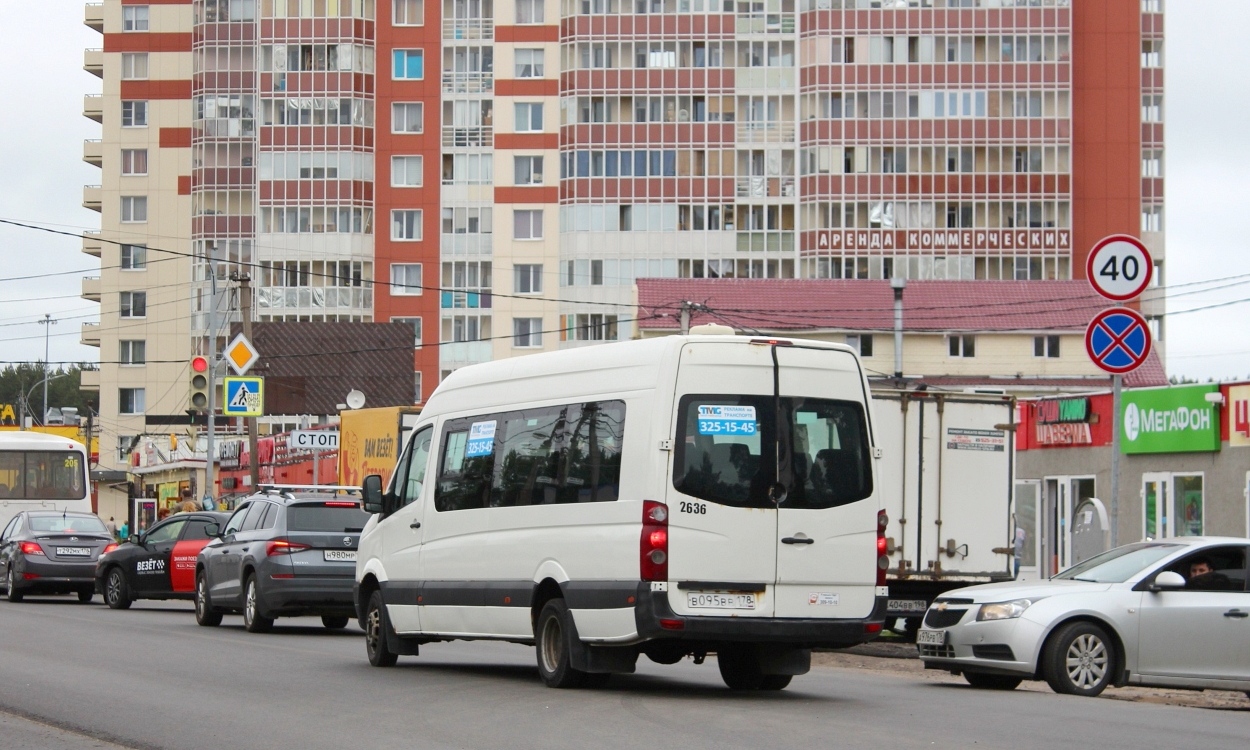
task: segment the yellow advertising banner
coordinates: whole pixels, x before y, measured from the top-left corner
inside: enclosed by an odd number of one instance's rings
[[[373,474],[382,475],[384,487],[393,473],[400,445],[400,422],[402,413],[414,411],[411,407],[381,407],[379,408],[350,410],[341,412],[339,456],[339,484],[347,486],[361,486],[364,477]]]
[[[1229,418],[1229,446],[1234,447],[1250,447],[1250,385],[1229,386],[1229,402],[1227,414]]]

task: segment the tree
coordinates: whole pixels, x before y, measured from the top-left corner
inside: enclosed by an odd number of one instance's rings
[[[43,387],[44,369],[41,362],[5,366],[0,372],[0,403],[12,406],[15,422],[20,412],[22,402],[29,393],[28,412],[40,423],[45,410],[43,400]],[[81,415],[86,415],[89,404],[93,409],[96,396],[95,392],[85,392],[80,389],[82,369],[95,369],[91,364],[81,364],[68,367],[59,366],[49,374],[48,387],[48,404],[55,407],[76,407]]]

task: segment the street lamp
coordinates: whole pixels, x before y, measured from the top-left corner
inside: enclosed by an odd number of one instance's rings
[[[37,322],[45,327],[45,358],[43,364],[44,371],[43,390],[43,400],[41,424],[46,422],[48,406],[47,389],[48,379],[50,326],[58,323],[58,321],[51,318],[51,315],[46,313],[44,319]]]
[[[43,385],[45,394],[44,399],[45,400],[43,417],[39,423],[41,427],[45,425],[47,414],[46,396],[47,390],[47,384],[50,380],[54,380],[69,375],[69,372],[63,372],[48,378],[45,370],[45,377],[31,387],[25,394],[22,400],[23,407],[26,411],[30,411],[29,404],[31,395],[35,389]],[[25,425],[25,421],[23,417],[21,426],[24,430]]]

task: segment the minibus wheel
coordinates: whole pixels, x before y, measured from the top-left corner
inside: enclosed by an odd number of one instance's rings
[[[567,606],[562,599],[552,599],[544,605],[536,622],[535,641],[538,669],[542,679],[547,686],[555,688],[574,688],[582,686],[586,682],[587,674],[572,667],[570,663],[570,641],[575,632]]]

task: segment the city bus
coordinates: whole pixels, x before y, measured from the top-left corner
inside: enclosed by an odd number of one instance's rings
[[[25,510],[59,510],[93,512],[89,490],[87,449],[82,443],[60,436],[23,431],[19,432],[0,432],[0,529],[18,513]]]

